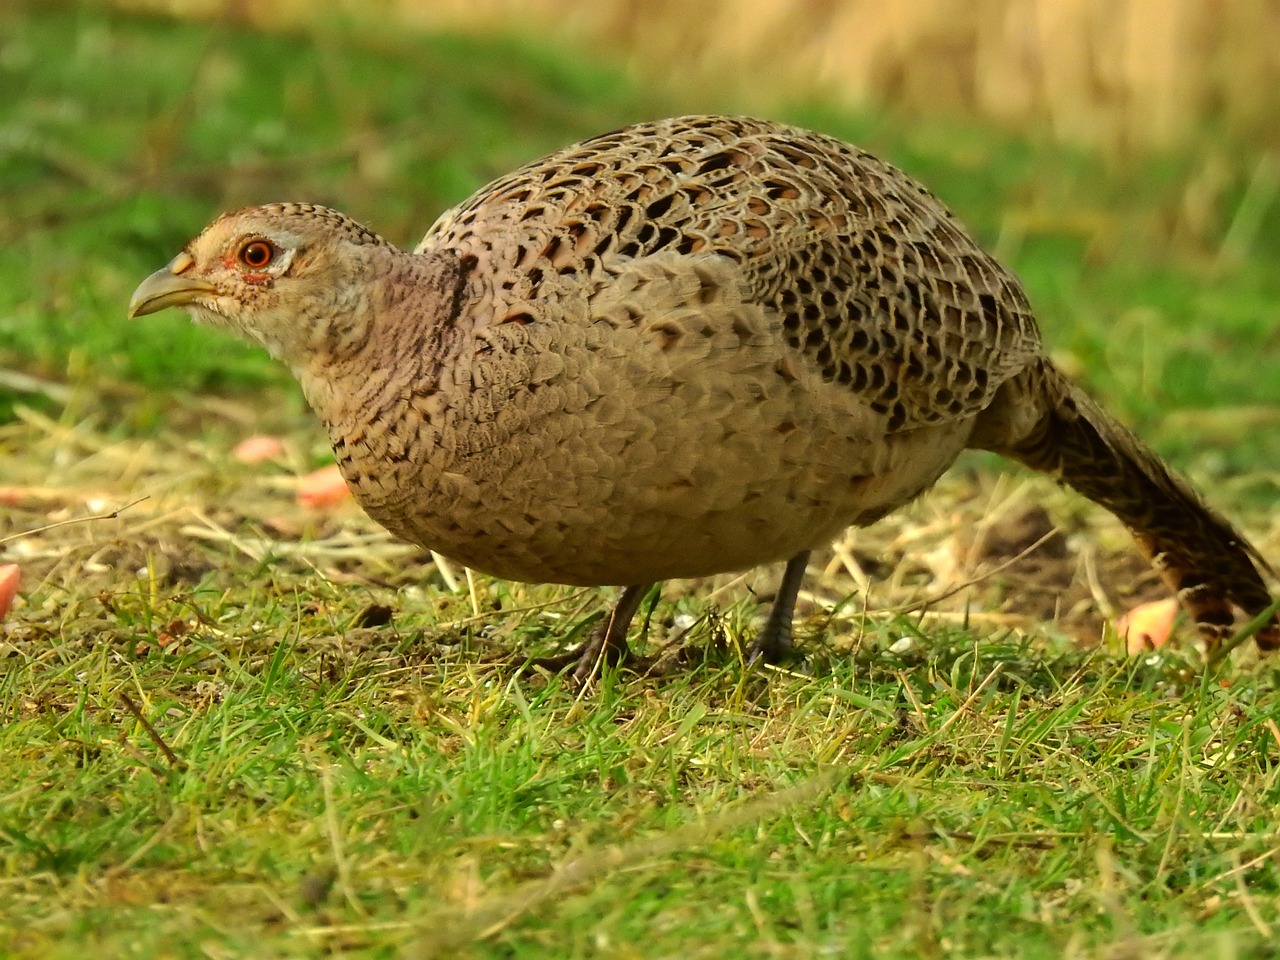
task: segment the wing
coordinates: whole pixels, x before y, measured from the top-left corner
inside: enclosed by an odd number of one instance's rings
[[[1039,333],[1018,280],[977,246],[938,199],[897,169],[837,139],[746,117],[685,117],[627,127],[568,148],[500,178],[439,219],[417,249],[448,248],[476,258],[490,285],[486,292],[496,322],[589,322],[589,300],[639,259],[674,254],[716,255],[733,262],[743,299],[766,308],[782,338],[826,380],[843,384],[885,417],[889,431],[964,419],[987,407],[1000,385],[1041,353]]]

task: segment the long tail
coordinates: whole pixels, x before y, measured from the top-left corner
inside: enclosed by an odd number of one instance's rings
[[[1252,619],[1267,610],[1273,602],[1261,574],[1277,575],[1245,537],[1209,505],[1151,449],[1066,380],[1046,359],[1004,384],[996,402],[979,422],[972,445],[998,452],[1055,477],[1116,515],[1130,530],[1142,550],[1191,615],[1212,650],[1231,635],[1235,619],[1234,605]],[[1280,649],[1280,616],[1274,615],[1254,637],[1262,650]]]

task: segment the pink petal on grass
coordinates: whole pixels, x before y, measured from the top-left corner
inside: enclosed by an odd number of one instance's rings
[[[315,471],[301,478],[296,489],[297,502],[302,506],[314,509],[323,509],[335,506],[352,496],[336,465],[332,465]]]
[[[1135,656],[1163,647],[1169,640],[1179,609],[1179,603],[1175,598],[1144,603],[1131,609],[1116,621],[1116,632],[1124,639],[1128,654]]]
[[[14,564],[8,564],[0,566],[0,619],[4,618],[10,609],[20,583],[20,568]]]
[[[264,435],[253,435],[242,440],[231,452],[232,458],[241,463],[248,464],[255,464],[283,456],[285,452],[285,445],[283,440],[277,437]]]

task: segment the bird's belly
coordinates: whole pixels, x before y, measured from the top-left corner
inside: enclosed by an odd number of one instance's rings
[[[875,521],[931,485],[964,446],[970,426],[960,423],[869,438],[859,411],[822,411],[817,405],[738,404],[731,416],[720,417],[671,412],[655,424],[652,409],[625,407],[617,417],[577,417],[562,411],[531,421],[494,444],[492,431],[460,429],[451,442],[452,454],[398,473],[398,482],[355,490],[369,514],[396,534],[479,571],[513,580],[589,585],[638,583],[735,571],[782,559],[829,542],[847,525]]]
[[[967,442],[972,420],[891,432],[884,416],[842,383],[829,382],[788,348],[769,315],[741,304],[720,309],[701,305],[687,315],[654,307],[655,327],[625,311],[571,324],[504,324],[481,329],[446,367],[433,391],[399,399],[373,429],[366,416],[352,422],[364,448],[353,454],[354,437],[341,435],[348,478],[365,510],[395,533],[480,571],[511,579],[579,584],[625,584],[738,570],[788,557],[829,540],[847,525],[876,519],[931,485]],[[668,335],[679,318],[681,336]]]

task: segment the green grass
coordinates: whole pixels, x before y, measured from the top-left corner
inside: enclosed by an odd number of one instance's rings
[[[448,592],[426,558],[399,550],[354,511],[310,515],[293,505],[289,478],[325,460],[325,444],[285,372],[263,355],[167,314],[129,323],[122,314],[132,287],[223,208],[286,196],[329,202],[412,244],[438,212],[495,174],[565,142],[649,115],[738,107],[727,93],[639,91],[619,69],[558,47],[514,40],[357,34],[333,23],[296,36],[112,15],[82,5],[0,8],[0,481],[27,491],[0,511],[0,538],[151,497],[120,515],[0,542],[0,561],[23,564],[23,601],[0,629],[0,955],[29,958],[461,955],[479,957],[1275,957],[1280,918],[1280,738],[1276,666],[1231,664],[1202,678],[1189,653],[1127,659],[1072,644],[1053,626],[1012,631],[980,613],[1007,609],[976,593],[972,621],[811,615],[800,626],[807,657],[794,671],[747,670],[740,657],[756,607],[746,590],[671,584],[652,613],[649,644],[680,652],[679,670],[654,679],[607,673],[585,698],[557,679],[513,669],[517,651],[550,651],[582,631],[606,601],[598,594],[479,580],[476,598]],[[955,125],[918,126],[798,104],[786,118],[858,141],[919,175],[1023,276],[1054,350],[1089,385],[1261,534],[1277,529],[1276,306],[1280,299],[1280,209],[1247,187],[1256,161],[1235,154],[1202,213],[1188,213],[1226,144],[1208,144],[1203,155],[1118,164]],[[931,591],[918,557],[942,551],[997,498],[982,460],[943,492],[857,541],[863,566],[907,570],[899,587],[877,585],[873,607]],[[1079,506],[1059,499],[1054,518],[1101,544],[1097,572],[1123,598],[1127,550],[1115,529],[1064,520]],[[283,433],[293,445],[285,461],[251,469],[226,457],[238,437],[256,429]],[[853,594],[847,577],[820,585],[836,600]]]
[[[344,590],[292,570],[261,570],[251,591],[206,589],[158,594],[149,586],[84,600],[53,639],[22,633],[11,641],[1,748],[6,759],[1,828],[9,950],[21,956],[163,956],[387,955],[459,947],[476,957],[925,955],[1092,956],[1111,950],[1139,956],[1265,956],[1262,928],[1280,922],[1274,810],[1280,799],[1274,672],[1200,685],[1177,658],[1127,663],[944,632],[931,638],[927,656],[903,659],[885,651],[892,629],[868,637],[853,657],[815,646],[811,677],[746,672],[732,646],[695,633],[691,669],[657,682],[607,675],[589,699],[534,675],[512,676],[475,663],[489,645],[450,626],[458,611],[413,611],[378,629],[349,626],[378,591]],[[121,704],[121,693],[140,703],[181,765],[175,768]],[[817,779],[826,785],[780,808],[767,798]],[[176,621],[193,627],[162,653],[155,636]],[[581,883],[558,885],[558,872],[573,862]],[[519,614],[492,616],[500,632]]]

